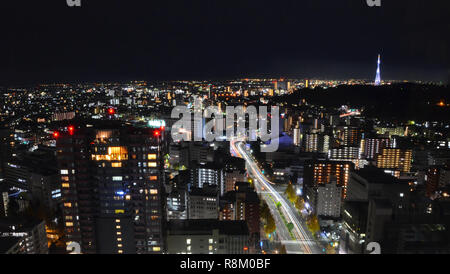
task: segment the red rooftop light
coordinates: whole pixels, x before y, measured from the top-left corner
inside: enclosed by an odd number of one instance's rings
[[[54,131],[53,133],[53,137],[56,138],[57,138],[61,135],[60,134],[58,131]]]
[[[114,108],[110,108],[109,107],[108,112],[110,115],[114,115],[115,113],[115,109]]]
[[[160,136],[161,133],[159,132],[161,131],[155,130],[153,134],[155,134],[153,135],[157,137]]]
[[[69,134],[72,135],[74,134],[74,130],[75,130],[74,126],[69,126],[68,129]]]

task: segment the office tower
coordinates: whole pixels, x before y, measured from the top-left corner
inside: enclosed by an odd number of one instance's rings
[[[213,185],[204,185],[203,188],[192,188],[188,195],[188,219],[218,219],[219,213],[219,199],[218,195],[217,186]]]
[[[367,228],[368,201],[345,201],[343,207],[342,222],[343,220],[342,232],[341,236],[340,241],[341,250],[346,254],[359,254],[363,253],[363,249],[365,240],[365,236]]]
[[[93,121],[89,123],[77,123],[60,132],[57,139],[58,161],[61,177],[64,222],[67,241],[74,241],[80,244],[82,253],[160,253],[164,250],[162,225],[164,220],[162,194],[163,175],[161,169],[164,150],[164,132],[159,129],[141,128],[125,125],[117,121]]]
[[[41,220],[30,219],[26,218],[0,218],[0,247],[2,248],[2,252],[6,254],[48,254],[48,247],[47,236],[45,226],[45,222]]]
[[[211,148],[209,143],[193,142],[189,142],[189,159],[190,165],[193,161],[199,164],[205,164],[210,163],[214,161],[214,152],[213,148]]]
[[[383,148],[380,154],[376,155],[376,164],[378,168],[398,170],[402,172],[409,172],[411,167],[412,154],[412,150],[408,149],[390,148]]]
[[[168,254],[249,254],[249,232],[245,221],[230,221],[208,220],[171,220],[168,224],[167,247]]]
[[[314,207],[318,216],[326,217],[339,218],[341,213],[341,209],[342,199],[341,201],[342,193],[342,187],[337,186],[334,182],[329,184],[322,184],[317,187],[316,197]]]
[[[352,201],[367,201],[372,198],[381,198],[386,199],[395,204],[401,206],[406,207],[406,202],[409,197],[410,187],[408,182],[401,181],[394,177],[386,173],[381,169],[371,166],[370,166],[357,170],[353,170],[350,174],[347,190],[347,200]]]
[[[381,59],[380,55],[378,55],[377,67],[375,81],[375,86],[379,86],[381,83],[380,67]]]
[[[61,194],[61,185],[59,182],[59,177],[56,165],[55,150],[44,151],[39,149],[33,152],[28,152],[7,162],[5,169],[5,184],[8,186],[25,191],[32,195],[27,199],[37,202],[50,212],[55,212],[59,209]]]
[[[345,198],[346,197],[348,181],[349,181],[350,171],[353,170],[354,166],[352,162],[336,161],[313,160],[305,162],[304,179],[304,183],[305,189],[312,188],[316,187],[323,184],[335,183],[337,186],[342,187],[342,197]]]

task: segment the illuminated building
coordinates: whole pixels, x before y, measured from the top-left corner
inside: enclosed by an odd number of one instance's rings
[[[432,197],[435,193],[439,187],[439,180],[441,168],[437,166],[432,166],[428,168],[426,172],[425,179],[426,193],[427,197]]]
[[[401,136],[406,136],[406,131],[405,127],[401,126],[397,126],[399,127],[374,127],[378,134],[384,135],[388,135],[389,139],[390,138],[394,135]]]
[[[205,186],[202,188],[193,188],[188,195],[188,219],[218,219],[219,202],[217,190],[217,187],[213,186]]]
[[[251,239],[256,242],[259,241],[260,225],[260,200],[253,188],[249,187],[249,183],[243,182],[237,182],[234,190],[228,192],[221,198],[220,202],[221,206],[219,220],[245,220],[248,226]]]
[[[225,181],[225,192],[232,191],[236,188],[235,187],[236,182],[241,182],[245,181],[246,176],[245,175],[245,171],[239,170],[227,170],[224,175]]]
[[[318,134],[315,133],[311,134],[305,134],[305,144],[304,142],[305,147],[304,151],[307,152],[314,152],[327,153],[329,149],[329,144],[330,140],[328,135]]]
[[[341,147],[337,148],[333,148],[329,150],[328,154],[328,158],[331,160],[351,161],[359,159],[359,148],[357,147]]]
[[[220,196],[225,192],[224,175],[223,169],[222,169],[211,163],[204,165],[199,165],[193,164],[190,170],[190,183],[192,187],[203,188],[204,185],[215,185],[219,190]]]
[[[327,161],[322,160],[318,161],[308,161],[305,163],[304,178],[304,182],[305,188],[314,188],[324,184],[334,183],[343,189],[342,193],[342,197],[345,198],[347,190],[348,181],[349,181],[350,172],[354,167],[353,163],[349,162],[339,161]]]
[[[300,128],[297,127],[293,129],[293,142],[295,146],[301,146],[302,140],[302,136]]]
[[[58,161],[58,166],[60,170],[63,206],[63,213],[65,232],[68,242],[73,241],[80,243],[82,253],[118,254],[125,253],[160,253],[164,250],[162,225],[163,221],[162,196],[162,186],[163,178],[161,172],[164,133],[160,129],[140,128],[123,125],[117,121],[99,121],[92,124],[82,124],[74,125],[73,134],[64,133],[57,139]]]
[[[390,142],[389,138],[383,138],[379,137],[381,138],[366,138],[361,141],[361,146],[362,148],[361,155],[365,156],[366,159],[374,159],[376,155],[380,153],[383,148],[389,147]]]
[[[408,149],[390,148],[384,148],[381,153],[376,156],[376,164],[378,168],[389,169],[397,169],[403,172],[409,172],[411,168],[412,150]]]
[[[342,146],[353,146],[358,147],[360,146],[360,142],[362,138],[362,130],[359,128],[355,127],[345,126],[346,127],[342,127],[338,128],[338,137]]]
[[[249,233],[247,225],[245,221],[230,221],[208,220],[172,220],[168,222],[167,249],[167,253],[172,254],[249,254]]]
[[[45,222],[40,220],[31,220],[20,218],[0,218],[0,247],[4,241],[9,242],[10,246],[6,247],[6,254],[48,254],[47,236],[45,226]]]
[[[324,184],[320,185],[315,189],[317,189],[316,200],[315,198],[314,208],[316,208],[316,214],[319,216],[328,217],[339,218],[341,213],[342,195],[342,187],[335,185],[337,184]]]

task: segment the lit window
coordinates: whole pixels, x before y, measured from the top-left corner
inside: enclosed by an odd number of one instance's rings
[[[112,179],[114,181],[122,181],[122,176],[113,176]]]
[[[116,245],[120,248],[124,246],[121,244]]]
[[[186,239],[186,244],[190,245],[191,243],[191,239]]]
[[[156,160],[156,154],[148,154],[148,160]]]
[[[117,240],[118,242],[122,241],[122,238],[117,238]]]
[[[66,226],[68,227],[72,227],[73,226],[73,222],[66,222]]]
[[[209,239],[209,243],[212,244],[213,244],[213,239]]]
[[[70,186],[71,185],[67,183],[63,183],[62,186],[64,188],[69,188]]]
[[[158,252],[162,249],[159,247],[155,247],[157,246],[153,247],[153,251],[156,252]]]
[[[148,165],[148,167],[157,167],[157,163],[155,162],[149,162]]]
[[[121,235],[122,233],[121,232],[117,232],[116,235]]]
[[[68,175],[68,170],[61,170],[61,174],[64,175]]]
[[[66,207],[71,208],[72,206],[72,204],[70,203],[64,203],[64,207]]]
[[[121,229],[121,226],[119,225],[115,227],[117,228],[115,229]]]
[[[116,223],[120,223],[120,219],[116,219]]]
[[[151,195],[155,195],[158,194],[158,190],[156,189],[151,189],[150,192]]]
[[[124,210],[122,209],[116,209],[115,212],[117,214],[124,214]]]
[[[122,163],[120,162],[115,162],[110,165],[115,168],[119,168],[122,167]]]
[[[118,253],[121,254],[123,253],[123,250],[118,250]]]
[[[153,181],[157,180],[157,176],[150,176],[150,180]]]

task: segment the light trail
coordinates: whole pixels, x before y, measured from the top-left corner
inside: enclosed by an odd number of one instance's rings
[[[301,246],[303,251],[310,254],[314,253],[312,249],[315,249],[316,253],[318,249],[317,244],[313,238],[307,232],[299,220],[296,216],[292,209],[285,200],[272,186],[274,183],[270,182],[262,173],[260,169],[253,159],[248,153],[245,149],[242,141],[236,141],[234,140],[230,142],[233,150],[239,155],[246,160],[252,175],[257,178],[257,182],[264,188],[264,193],[270,193],[270,194],[276,202],[280,204],[280,210],[288,222],[293,223],[293,228],[291,231],[295,238],[296,239],[280,239],[283,241],[292,241],[288,243],[297,243]],[[275,211],[276,215],[280,213]],[[261,193],[261,189],[259,192]]]

